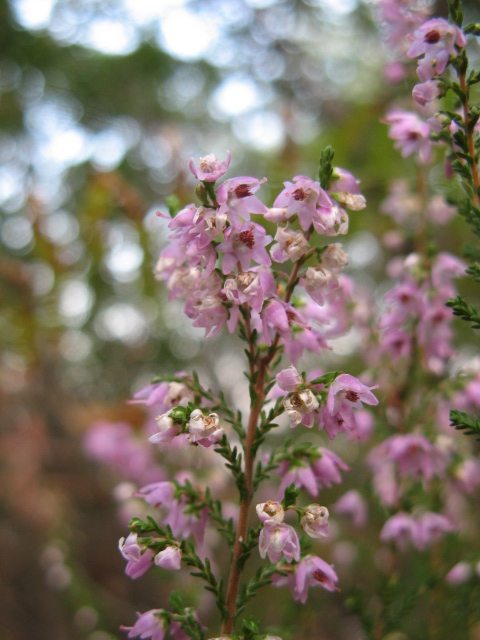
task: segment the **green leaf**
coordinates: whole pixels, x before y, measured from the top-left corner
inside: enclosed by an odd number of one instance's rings
[[[324,384],[327,387],[329,387],[337,377],[344,372],[338,371],[332,371],[334,372],[329,372],[309,382],[310,385]]]
[[[180,201],[176,195],[172,194],[166,197],[165,200],[169,213],[172,218],[176,216],[176,215],[179,211],[181,207],[181,205]]]
[[[450,413],[450,418],[451,424],[455,429],[464,431],[464,435],[474,435],[479,436],[475,440],[480,441],[480,419],[476,416],[457,410],[452,410]]]
[[[466,34],[472,34],[478,36],[480,36],[480,24],[478,23],[470,23],[464,27],[463,30]]]
[[[319,163],[318,176],[321,187],[326,190],[329,188],[330,184],[333,174],[334,169],[332,164],[334,156],[334,151],[330,145],[321,151]]]
[[[480,329],[480,316],[476,308],[473,304],[470,304],[459,295],[455,299],[451,299],[446,302],[446,306],[452,308],[454,315],[459,317],[465,321],[472,323],[472,329]]]
[[[466,270],[466,274],[473,278],[474,281],[479,282],[480,282],[480,266],[477,264],[476,264],[469,266]]]
[[[169,602],[172,608],[175,612],[181,614],[185,612],[185,608],[182,596],[179,591],[172,591],[169,597]]]
[[[285,493],[282,501],[282,505],[285,510],[292,506],[295,506],[298,496],[300,492],[300,489],[296,487],[294,483],[292,483],[285,489]]]

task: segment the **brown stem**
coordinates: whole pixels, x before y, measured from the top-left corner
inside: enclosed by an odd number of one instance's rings
[[[249,509],[253,493],[253,468],[255,456],[252,450],[258,421],[265,397],[264,389],[266,372],[268,367],[265,361],[261,361],[257,380],[254,388],[257,396],[251,410],[244,447],[245,455],[245,470],[244,474],[246,491],[245,499],[241,500],[239,518],[232,558],[232,565],[227,589],[226,602],[226,607],[228,611],[228,617],[222,628],[222,634],[228,634],[232,632],[235,615],[238,590],[241,573],[238,563],[242,550],[242,543],[246,539]]]
[[[472,159],[472,174],[474,189],[474,203],[480,207],[480,197],[479,193],[480,185],[480,180],[477,162],[476,161],[476,157],[473,134],[469,126],[471,118],[470,113],[468,93],[468,89],[464,72],[459,71],[458,74],[460,85],[465,97],[463,103],[465,130],[467,141],[469,154]]]
[[[228,584],[225,604],[228,612],[228,616],[222,627],[222,634],[228,634],[232,633],[235,616],[237,597],[241,574],[241,570],[238,565],[242,550],[242,542],[246,540],[249,510],[253,495],[253,468],[256,454],[252,450],[255,439],[256,431],[262,407],[265,400],[265,382],[269,367],[276,354],[280,336],[277,332],[268,353],[258,361],[258,376],[254,386],[256,398],[252,406],[244,445],[245,465],[244,475],[246,492],[245,499],[241,499],[239,517],[232,557],[232,564]],[[308,258],[314,253],[316,249],[312,249],[296,262],[289,279],[286,288],[284,302],[289,302],[294,290],[294,285],[301,267]],[[255,351],[251,336],[250,310],[245,307],[245,327],[250,356],[250,378],[255,372]],[[310,231],[305,234],[308,241],[311,234]]]

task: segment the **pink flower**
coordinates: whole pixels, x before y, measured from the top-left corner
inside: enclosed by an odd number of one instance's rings
[[[274,208],[286,208],[285,218],[290,219],[293,215],[297,214],[300,225],[303,230],[307,231],[311,225],[318,205],[330,208],[332,204],[330,199],[318,182],[312,180],[305,176],[294,176],[293,183],[289,182],[284,183],[286,188],[279,194],[274,202]]]
[[[272,332],[272,328],[274,333],[285,333],[289,332],[290,326],[289,319],[283,302],[279,300],[274,299],[267,302],[262,311],[262,330],[263,340],[269,345],[271,344]]]
[[[300,259],[309,249],[309,243],[301,231],[296,231],[287,227],[278,227],[274,240],[279,244],[272,245],[271,252],[271,257],[275,262],[282,263],[288,260],[294,262]]]
[[[132,558],[128,562],[125,569],[125,573],[132,579],[137,579],[145,573],[150,569],[153,563],[154,554],[152,550],[147,548],[140,557],[136,560]],[[123,556],[123,550],[121,550]]]
[[[365,525],[367,518],[367,507],[365,501],[357,490],[350,490],[341,497],[335,504],[334,509],[336,513],[343,514],[350,516],[354,525],[357,527],[362,527]]]
[[[454,472],[455,483],[464,491],[468,494],[472,494],[479,485],[480,487],[480,460],[473,458],[466,458]]]
[[[457,26],[441,18],[436,18],[426,22],[422,25],[414,32],[413,41],[408,50],[407,57],[412,58],[424,57],[419,61],[417,71],[418,75],[422,81],[430,80],[436,75],[441,75],[447,66],[450,56],[455,57],[457,54],[456,47],[461,48],[466,47],[466,39],[461,29]]]
[[[190,159],[189,166],[191,172],[198,180],[208,182],[214,182],[226,172],[229,166],[231,159],[231,155],[229,151],[227,151],[227,156],[224,163],[220,162],[215,156],[214,154],[208,154],[207,156],[200,158],[197,166],[193,158]]]
[[[279,489],[279,496],[284,497],[285,489],[293,483],[299,488],[304,488],[315,498],[318,494],[317,478],[315,475],[312,468],[306,459],[296,460],[289,469],[289,465],[288,461],[283,461],[278,470],[279,475],[283,477]]]
[[[334,178],[329,188],[328,193],[344,206],[348,209],[354,211],[364,209],[366,205],[365,197],[361,193],[359,186],[359,181],[349,172],[339,167],[334,167]]]
[[[95,422],[89,430],[84,441],[84,447],[88,455],[94,459],[113,468],[121,473],[125,477],[141,484],[164,479],[164,473],[158,466],[147,443],[139,440],[135,435],[133,428],[126,423]]]
[[[217,250],[224,254],[222,265],[222,270],[224,274],[230,274],[239,262],[244,271],[248,270],[252,260],[258,264],[265,266],[271,266],[271,260],[265,248],[272,240],[271,236],[267,236],[265,229],[261,226],[252,222],[244,222],[240,228],[228,227],[224,235],[225,241],[217,246]]]
[[[303,281],[302,282],[306,291],[315,302],[320,305],[323,306],[325,302],[325,297],[333,290],[338,287],[338,281],[332,272],[321,265],[317,265],[308,267]]]
[[[338,577],[333,567],[317,556],[308,555],[301,560],[298,566],[295,574],[294,593],[294,598],[304,603],[307,601],[309,587],[321,586],[328,591],[340,591],[334,584],[338,581]]]
[[[387,114],[384,122],[390,126],[389,137],[395,140],[395,148],[401,150],[402,157],[406,157],[416,152],[419,163],[428,163],[431,153],[430,128],[427,123],[420,119],[416,113],[396,110]]]
[[[228,313],[221,298],[215,295],[207,295],[202,297],[201,292],[198,292],[198,294],[193,300],[187,300],[185,307],[185,314],[193,320],[192,325],[196,327],[205,329],[205,337],[212,337],[218,334],[227,321]]]
[[[438,81],[434,80],[427,80],[426,82],[420,83],[415,85],[412,91],[412,95],[416,102],[422,106],[424,106],[439,97],[441,93],[441,90]]]
[[[375,459],[382,465],[382,460],[386,460],[396,462],[398,466],[398,472],[400,476],[412,475],[415,478],[424,478],[428,480],[436,475],[439,476],[443,475],[446,461],[445,455],[440,451],[424,436],[420,434],[409,434],[407,435],[398,435],[392,436],[383,442],[377,449],[372,451],[370,455],[370,459],[375,465]]]
[[[160,609],[154,609],[141,614],[136,614],[140,616],[133,627],[126,627],[122,626],[121,629],[129,631],[128,638],[132,638],[139,637],[143,640],[150,638],[153,640],[163,640],[166,633],[166,627],[164,619],[162,616],[164,610]]]
[[[278,386],[283,390],[289,392],[294,392],[303,381],[296,368],[292,364],[288,368],[283,370],[277,374],[276,378]]]
[[[412,348],[412,337],[407,331],[401,328],[397,329],[393,328],[394,329],[386,329],[381,337],[380,347],[380,351],[388,353],[391,359],[395,360],[408,357],[410,355]]]
[[[241,218],[244,222],[250,220],[250,214],[265,214],[268,210],[259,199],[254,194],[266,180],[266,178],[259,180],[252,177],[244,176],[227,180],[218,188],[217,195],[217,200],[220,206],[222,212],[226,212],[231,223],[236,227],[240,227],[242,223]]]
[[[320,447],[316,451],[322,455],[312,463],[312,469],[315,475],[318,486],[320,489],[324,487],[330,488],[334,484],[341,483],[342,479],[340,471],[349,471],[350,469],[339,456],[328,449]]]
[[[417,533],[417,528],[416,523],[413,517],[403,512],[399,512],[387,520],[380,533],[380,540],[384,542],[393,541],[402,549],[406,547],[408,543],[416,539]]]
[[[349,221],[347,212],[337,204],[332,202],[327,206],[321,206],[316,209],[312,220],[315,231],[320,235],[333,236],[347,233],[348,229]]]
[[[171,505],[167,515],[164,519],[164,525],[169,525],[175,538],[180,539],[187,539],[192,533],[198,545],[203,545],[204,540],[205,530],[209,522],[208,512],[208,508],[202,509],[198,515],[189,511],[189,506],[184,495],[180,501],[174,500]]]
[[[451,586],[456,586],[464,583],[468,581],[473,574],[473,570],[470,564],[466,562],[459,562],[449,571],[445,578],[445,582]]]
[[[329,412],[328,407],[322,405],[321,412],[321,416],[319,426],[320,429],[324,428],[330,440],[334,439],[338,433],[343,433],[350,437],[359,439],[360,435],[356,433],[356,422],[354,413],[351,407],[345,403],[344,403],[337,412],[333,415]]]
[[[137,492],[133,494],[135,497],[139,497],[152,506],[156,507],[164,505],[168,507],[173,499],[175,488],[174,484],[170,482],[159,482],[157,483],[152,483],[143,487]]]
[[[407,73],[406,66],[398,61],[394,61],[386,64],[383,68],[383,75],[388,84],[396,85],[406,79]]]
[[[393,48],[403,51],[406,38],[429,15],[431,8],[424,3],[416,1],[406,0],[382,0],[378,3],[379,19],[386,28],[386,40]]]
[[[179,570],[181,566],[181,561],[182,555],[179,547],[169,545],[162,551],[155,555],[154,561],[156,565],[164,569],[169,570]]]
[[[281,559],[282,555],[289,564],[294,560],[298,562],[300,559],[300,545],[298,537],[294,529],[289,525],[282,523],[271,526],[264,526],[260,534],[259,541],[259,550],[260,556],[264,559],[267,554],[271,563],[275,564]]]
[[[258,271],[252,270],[241,272],[238,276],[226,279],[224,285],[223,292],[228,300],[236,305],[240,305],[247,303],[259,314],[263,305],[265,293],[262,286],[262,280],[259,275]]]
[[[169,441],[176,437],[180,433],[181,425],[173,422],[170,412],[156,417],[158,432],[152,436],[149,437],[149,441],[155,444],[161,444]]]
[[[464,276],[468,265],[462,260],[453,255],[446,252],[443,252],[438,255],[432,268],[431,276],[433,287],[438,288],[451,285],[452,279]],[[455,295],[455,291],[452,287],[449,291],[449,295]]]
[[[139,545],[137,541],[138,534],[134,533],[130,533],[126,539],[122,537],[119,541],[119,549],[123,557],[128,561],[139,562],[144,547]]]
[[[163,404],[165,397],[168,392],[168,382],[161,382],[153,384],[143,388],[135,394],[129,404],[143,404],[148,407],[150,407],[159,404]]]
[[[368,387],[360,382],[357,378],[348,374],[340,374],[330,386],[327,401],[327,408],[329,413],[333,416],[337,414],[345,405],[357,408],[363,408],[362,402],[374,406],[378,405],[378,400],[371,391],[374,387]]]
[[[417,535],[415,539],[415,544],[418,549],[422,549],[429,546],[434,542],[442,538],[445,533],[453,532],[454,528],[451,522],[444,516],[440,514],[431,512],[427,512],[420,517],[417,522]]]

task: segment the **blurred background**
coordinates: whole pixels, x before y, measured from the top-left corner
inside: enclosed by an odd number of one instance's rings
[[[125,402],[155,374],[194,368],[214,381],[233,368],[226,386],[240,407],[244,391],[239,359],[228,335],[215,338],[215,350],[181,313],[181,304],[168,304],[164,287],[153,278],[153,267],[166,238],[166,223],[155,212],[167,210],[166,199],[174,193],[183,206],[194,200],[195,180],[188,170],[188,160],[213,152],[222,160],[229,149],[233,160],[228,175],[268,176],[261,196],[269,206],[286,181],[298,174],[315,175],[321,148],[332,143],[336,162],[360,178],[368,209],[351,216],[351,230],[344,242],[350,255],[350,272],[359,284],[384,293],[386,251],[380,242],[392,222],[378,210],[391,178],[413,175],[415,167],[394,151],[381,120],[392,100],[409,107],[414,68],[395,80],[385,75],[385,65],[396,60],[382,42],[374,1],[343,0],[0,0],[0,516],[0,638],[7,640],[105,639],[124,636],[118,626],[133,623],[135,611],[159,606],[162,581],[151,577],[132,583],[123,573],[125,564],[115,545],[128,528],[118,515],[123,477],[107,466],[99,466],[85,454],[84,437],[92,423],[101,420],[143,425],[143,411]],[[443,232],[443,246],[458,254],[467,230],[459,219]],[[350,360],[354,371],[357,342],[350,337],[340,345],[333,364]],[[359,638],[347,618],[345,629],[327,637]],[[429,178],[441,190],[444,178],[437,166]],[[293,602],[285,615],[294,620],[300,610]],[[315,623],[311,609],[302,628]],[[467,8],[474,16],[479,4],[472,1]],[[435,13],[445,14],[446,7],[440,2]]]

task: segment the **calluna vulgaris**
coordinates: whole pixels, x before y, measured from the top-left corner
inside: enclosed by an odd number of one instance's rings
[[[385,247],[397,253],[387,268],[394,283],[379,306],[343,274],[349,257],[334,237],[348,233],[348,211],[360,211],[367,205],[354,176],[333,164],[333,152],[328,146],[322,153],[317,177],[297,176],[286,182],[270,208],[257,197],[266,179],[243,176],[219,181],[229,169],[230,153],[223,163],[211,154],[189,164],[198,182],[197,201],[171,216],[169,242],[158,260],[155,277],[166,282],[171,300],[184,300],[184,313],[211,338],[224,328],[245,342],[245,372],[249,382],[250,406],[248,416],[232,409],[223,391],[208,388],[195,373],[182,372],[156,379],[132,399],[148,408],[147,433],[173,471],[169,477],[155,462],[152,450],[135,440],[126,425],[98,424],[88,437],[87,448],[94,456],[116,466],[136,487],[134,496],[146,503],[143,515],[130,521],[130,534],[119,541],[128,576],[135,579],[157,566],[166,571],[178,571],[183,562],[205,585],[218,607],[221,638],[265,638],[252,618],[234,623],[262,585],[288,586],[294,599],[305,604],[311,586],[335,592],[342,588],[334,566],[322,556],[322,539],[329,536],[329,510],[349,517],[356,530],[365,526],[368,516],[366,496],[356,489],[349,490],[333,505],[320,505],[319,492],[341,482],[349,467],[332,449],[291,438],[275,439],[273,429],[321,430],[326,442],[339,438],[374,442],[366,458],[374,492],[385,517],[379,536],[393,554],[431,550],[443,579],[451,585],[465,583],[474,573],[472,556],[439,569],[439,542],[470,524],[466,500],[480,485],[480,460],[471,454],[468,440],[451,437],[448,412],[455,427],[479,434],[480,420],[466,412],[480,408],[480,373],[453,376],[450,364],[455,356],[452,323],[453,313],[480,327],[478,311],[457,295],[453,280],[464,274],[467,265],[457,257],[436,248],[436,229],[449,223],[458,209],[480,236],[479,109],[471,105],[471,88],[480,81],[480,73],[468,70],[467,34],[480,35],[480,24],[463,28],[462,3],[450,2],[450,20],[430,17],[428,3],[381,0],[377,7],[392,60],[385,73],[392,83],[407,76],[406,59],[416,59],[418,78],[409,108],[393,104],[383,119],[400,153],[416,162],[415,190],[406,180],[393,182],[381,209],[398,225],[384,236]],[[213,635],[179,593],[173,592],[168,607],[142,612],[132,627],[125,627],[129,638],[205,638]],[[306,351],[319,362],[331,339],[344,335],[353,324],[362,340],[366,370],[360,379],[342,371],[301,370],[296,367]],[[392,629],[390,582],[382,594],[376,618],[366,614],[360,600],[349,599],[369,637],[379,638]],[[465,197],[448,201],[430,186],[428,174],[442,145],[447,148],[445,167],[447,178],[460,175]],[[228,570],[215,564],[213,547],[219,544],[213,529],[230,549]],[[243,573],[253,553],[263,559],[258,570],[247,582]],[[238,504],[225,500],[227,473],[238,490]],[[436,99],[453,94],[456,108],[435,111]],[[480,250],[470,247],[466,255],[475,263],[480,260]],[[363,405],[377,406],[376,387],[382,395],[380,406],[372,414]],[[468,271],[478,282],[480,270],[475,264]],[[437,578],[418,587],[435,590]],[[201,469],[199,477],[184,468]]]

